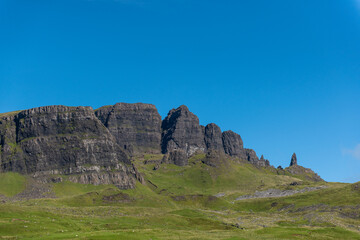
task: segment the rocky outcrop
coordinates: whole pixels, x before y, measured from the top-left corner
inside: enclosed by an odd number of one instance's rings
[[[173,150],[180,149],[184,151],[188,157],[192,155],[197,151],[204,152],[206,148],[204,138],[204,128],[200,126],[198,117],[189,111],[189,110],[186,106],[182,105],[176,109],[172,109],[162,123],[162,141],[161,145],[163,153],[167,153]]]
[[[263,167],[267,166],[271,166],[268,160],[264,159],[259,159],[256,154],[256,152],[252,149],[243,148],[243,142],[239,134],[236,133],[230,130],[222,133],[222,137],[224,150],[226,154],[239,158],[239,159],[247,161],[254,165]]]
[[[188,163],[188,157],[185,151],[181,149],[176,149],[172,150],[163,157],[162,163],[167,163],[174,164],[180,166],[186,166]]]
[[[243,142],[239,134],[236,133],[230,130],[229,130],[222,133],[222,137],[223,145],[225,153],[231,156],[244,156],[243,147]]]
[[[297,164],[297,158],[295,153],[294,153],[291,158],[290,166],[284,169],[286,171],[294,175],[298,175],[308,180],[315,181],[323,181],[323,179],[316,173],[312,170],[308,168],[303,167]]]
[[[123,103],[118,103],[114,105],[102,107],[96,110],[95,114],[108,129],[115,138],[118,145],[131,154],[140,152],[155,153],[160,153],[161,133],[161,118],[155,106],[151,104],[137,103],[133,104]]]
[[[297,157],[295,153],[294,152],[291,158],[290,166],[294,166],[297,165]]]
[[[204,137],[206,148],[208,149],[217,151],[221,153],[224,153],[224,148],[222,138],[222,133],[220,127],[213,123],[210,123],[205,127],[204,132],[205,132]]]
[[[103,170],[111,170],[118,171],[121,181],[113,182],[121,188],[126,188],[135,187],[135,178],[142,179],[134,170],[127,156],[118,145],[113,137],[108,130],[96,117],[92,108],[86,107],[46,106],[22,111],[12,116],[2,117],[0,121],[0,134],[1,154],[0,171],[14,171],[26,174],[38,175],[55,174],[83,174],[87,172],[94,172],[95,170],[88,166],[96,166],[96,172],[100,172]]]
[[[262,166],[263,166],[267,167],[270,166],[270,163],[268,159],[265,159],[263,155],[262,154],[259,160],[259,164]]]

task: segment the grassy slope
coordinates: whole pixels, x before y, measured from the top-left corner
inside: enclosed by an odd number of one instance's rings
[[[278,175],[267,169],[258,169],[248,164],[236,164],[230,161],[226,162],[225,166],[217,168],[210,167],[201,163],[201,155],[190,160],[190,166],[182,167],[171,165],[161,165],[158,170],[153,170],[154,164],[142,165],[143,158],[135,160],[139,169],[150,182],[146,185],[138,184],[136,189],[120,190],[111,185],[97,186],[76,184],[67,182],[53,184],[53,190],[58,199],[42,199],[23,201],[7,202],[0,204],[0,234],[1,238],[64,239],[230,239],[359,239],[360,211],[357,207],[360,203],[360,184],[313,183],[307,182],[300,186],[288,186],[291,182],[300,180],[291,176]],[[298,188],[319,184],[328,186],[328,188],[313,192],[280,198],[257,199],[233,202],[236,196],[270,188]],[[12,185],[24,186],[25,177],[14,174],[6,174],[7,179],[13,177]],[[10,181],[3,181],[0,175],[0,189],[12,189],[7,186]],[[23,188],[16,187],[14,192],[2,191],[10,196]],[[148,160],[162,157],[155,155],[143,157]],[[224,197],[216,198],[211,195],[225,193]]]
[[[2,194],[8,197],[11,197],[21,192],[25,189],[26,178],[20,174],[11,172],[6,172],[8,173],[0,173],[0,194]]]

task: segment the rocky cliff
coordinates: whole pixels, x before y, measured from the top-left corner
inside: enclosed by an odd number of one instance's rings
[[[199,124],[199,120],[197,116],[188,110],[190,109],[183,105],[176,109],[172,109],[162,123],[162,152],[165,154],[169,154],[175,150],[181,150],[185,152],[188,157],[197,152],[217,152],[217,154],[226,154],[239,159],[247,161],[257,166],[261,166],[265,167],[270,165],[268,160],[258,158],[255,151],[252,149],[247,149],[243,147],[243,142],[240,135],[230,130],[223,132],[221,130],[216,124],[211,123],[204,127]],[[172,156],[181,156],[178,154],[172,154]],[[172,162],[185,162],[181,160]]]
[[[0,118],[0,143],[1,147],[0,160],[0,171],[14,171],[26,174],[30,174],[36,177],[57,174],[73,175],[71,179],[77,182],[90,183],[111,183],[123,188],[131,188],[135,186],[135,178],[142,180],[135,168],[131,164],[129,159],[116,142],[115,139],[104,125],[97,119],[92,108],[88,107],[47,106],[26,110],[15,114],[4,116]],[[115,171],[111,176],[106,172],[110,170]],[[105,178],[107,179],[105,182],[100,180]]]
[[[170,111],[163,121],[154,105],[139,103],[134,104],[118,103],[114,105],[102,107],[95,111],[90,107],[77,107],[55,106],[40,107],[22,111],[0,114],[0,171],[14,171],[42,178],[56,174],[63,175],[69,175],[68,179],[75,182],[99,184],[114,184],[122,188],[131,188],[135,186],[136,179],[142,183],[143,179],[132,164],[131,158],[137,154],[154,153],[164,153],[161,163],[170,163],[181,166],[188,165],[188,158],[197,153],[206,153],[206,157],[203,162],[214,167],[219,166],[223,160],[227,157],[248,162],[258,167],[267,167],[271,164],[263,156],[259,159],[255,151],[251,149],[244,148],[242,139],[239,134],[229,130],[224,132],[215,123],[210,123],[205,127],[200,125],[198,117],[194,114],[184,105]],[[308,170],[297,165],[296,155],[294,153],[288,171],[297,174],[305,173],[314,176]]]
[[[171,109],[166,118],[162,121],[162,140],[161,147],[163,153],[167,153],[177,149],[181,149],[186,152],[187,156],[191,156],[193,154],[198,151],[204,152],[206,148],[204,138],[204,127],[200,126],[198,117],[190,111],[186,106],[182,105],[176,109]]]
[[[131,155],[135,153],[147,152],[150,153],[160,153],[161,151],[160,147],[161,139],[161,117],[154,105],[141,103],[130,104],[126,103],[118,103],[114,105],[102,107],[95,111],[95,114],[105,126],[109,129],[110,133],[114,136],[119,146],[120,146]]]

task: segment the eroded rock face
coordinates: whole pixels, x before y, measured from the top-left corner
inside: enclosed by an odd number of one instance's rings
[[[223,145],[225,153],[231,156],[242,156],[244,155],[243,148],[243,142],[239,134],[236,133],[230,130],[226,131],[225,130],[222,134],[222,137]]]
[[[184,150],[188,157],[192,155],[198,151],[204,152],[206,148],[204,138],[204,128],[200,126],[198,117],[189,111],[189,109],[183,105],[176,109],[172,109],[162,123],[162,141],[161,145],[163,153],[167,153],[173,150],[178,149]]]
[[[133,104],[123,103],[118,103],[114,105],[102,107],[94,112],[95,114],[108,129],[115,138],[119,146],[131,154],[139,152],[160,153],[161,133],[161,118],[155,106],[151,104],[137,103]]]
[[[13,171],[25,174],[40,174],[44,173],[69,174],[74,174],[83,173],[84,166],[97,166],[100,172],[103,169],[115,169],[121,167],[119,174],[123,176],[122,181],[115,183],[120,187],[128,188],[134,186],[134,179],[138,177],[135,172],[131,173],[132,166],[130,161],[124,152],[118,145],[113,137],[108,130],[96,117],[91,107],[46,106],[22,111],[10,117],[1,118],[0,123],[1,164],[0,171]],[[91,172],[95,169],[87,169],[87,172]]]
[[[224,150],[222,138],[222,133],[220,127],[213,123],[211,123],[207,125],[204,130],[205,134],[205,140],[206,148],[210,150],[215,150],[221,153],[224,153]]]

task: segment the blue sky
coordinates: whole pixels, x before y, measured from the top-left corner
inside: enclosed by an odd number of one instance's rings
[[[293,151],[297,153],[299,164],[314,169],[326,181],[360,182],[360,0],[280,0],[236,1],[152,0],[38,0],[32,1],[0,0],[0,112],[5,112],[47,105],[91,106],[95,108],[120,102],[142,102],[155,104],[163,118],[171,108],[186,104],[199,118],[202,125],[215,121],[224,131],[230,129],[241,134],[245,147],[255,149],[259,156],[263,154],[275,166],[288,166]]]

